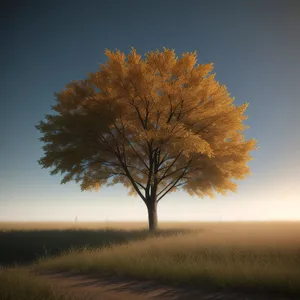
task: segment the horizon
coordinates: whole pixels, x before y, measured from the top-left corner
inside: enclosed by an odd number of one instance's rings
[[[30,223],[34,224],[36,223],[57,224],[61,223],[68,224],[75,224],[79,223],[84,224],[92,224],[97,223],[101,224],[104,223],[106,224],[111,223],[124,224],[129,223],[127,224],[135,223],[148,225],[148,224],[147,220],[134,220],[136,221],[130,220],[126,221],[122,220],[101,221],[97,220],[81,221],[67,221],[69,220],[63,221],[44,220],[30,221],[19,221],[21,220],[16,221],[12,220],[13,221],[0,221],[0,225],[2,224],[15,223],[13,224],[20,223]],[[218,220],[209,220],[205,221],[199,220],[163,220],[158,222],[158,226],[161,223],[193,223],[191,224],[198,223],[223,223],[221,222],[228,223],[300,223],[300,220],[291,220],[293,219],[285,220],[279,220],[273,219],[275,220]]]

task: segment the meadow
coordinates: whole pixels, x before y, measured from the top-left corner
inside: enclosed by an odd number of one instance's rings
[[[76,250],[84,248],[100,248],[109,245],[125,243],[130,241],[141,240],[154,235],[148,232],[146,223],[120,223],[116,222],[106,223],[71,223],[65,222],[59,223],[37,222],[28,223],[16,222],[0,222],[0,266],[27,265],[32,263],[41,257],[49,257],[57,255],[65,251],[72,249]],[[176,223],[165,224],[164,228],[155,234],[157,237],[161,235],[166,236],[182,232],[186,232],[189,226],[183,226],[183,228],[176,229]]]
[[[93,274],[111,274],[125,276],[131,278],[153,280],[174,285],[185,285],[222,290],[238,290],[279,294],[294,296],[300,295],[300,222],[241,222],[189,223],[161,222],[159,231],[155,234],[147,232],[147,224],[139,222],[133,223],[105,223],[0,223],[0,264],[10,266],[14,264],[23,265],[31,264],[37,272],[56,270],[76,273]]]
[[[40,299],[47,300],[73,300],[74,298],[68,296],[63,293],[57,289],[53,288],[47,281],[40,277],[20,268],[13,268],[7,269],[3,268],[5,269],[0,269],[0,300],[36,300]]]

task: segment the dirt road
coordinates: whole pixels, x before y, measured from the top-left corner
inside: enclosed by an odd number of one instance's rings
[[[130,280],[120,277],[104,275],[100,277],[89,277],[81,275],[74,275],[63,273],[51,272],[53,273],[39,274],[43,277],[47,278],[52,284],[61,288],[68,294],[78,299],[101,300],[178,300],[202,300],[206,299],[215,300],[219,299],[244,300],[283,300],[294,299],[287,297],[276,297],[273,295],[252,295],[243,293],[223,292],[215,292],[202,291],[198,289],[172,287],[164,285],[159,285],[150,281],[142,281]]]

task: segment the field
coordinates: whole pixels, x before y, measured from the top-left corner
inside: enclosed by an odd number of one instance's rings
[[[107,223],[0,223],[0,264],[4,266],[12,266],[16,264],[23,266],[32,265],[36,271],[55,270],[88,274],[114,274],[137,279],[149,279],[174,285],[191,285],[201,287],[209,287],[221,290],[240,290],[288,295],[300,295],[300,222],[252,222],[180,223],[160,223],[160,229],[155,235],[148,232],[146,223]]]
[[[9,269],[0,269],[0,300],[31,300],[35,299],[48,300],[71,300],[72,298],[65,295],[60,291],[58,289],[54,289],[47,281],[34,275],[23,269],[17,268],[13,268]]]

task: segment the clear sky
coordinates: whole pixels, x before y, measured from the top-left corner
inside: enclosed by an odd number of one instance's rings
[[[49,171],[41,168],[36,161],[43,155],[38,131],[34,127],[50,110],[50,106],[55,103],[54,92],[60,92],[69,81],[86,78],[88,72],[96,71],[101,63],[105,63],[104,49],[119,49],[127,54],[133,45],[140,54],[165,47],[175,49],[176,53],[198,51],[198,63],[214,62],[216,78],[221,84],[226,84],[237,105],[249,102],[247,123],[251,128],[246,131],[246,138],[256,138],[261,149],[252,153],[254,159],[250,164],[252,176],[240,182],[237,193],[220,196],[213,200],[209,198],[199,199],[180,192],[168,195],[158,205],[159,220],[243,220],[300,219],[300,137],[300,100],[299,96],[300,76],[300,1],[278,0],[204,1],[167,1],[75,1],[11,1],[1,10],[1,88],[2,92],[0,114],[0,221],[13,220],[60,220],[73,221],[76,215],[79,220],[147,220],[146,205],[138,198],[127,196],[127,190],[121,185],[103,189],[98,192],[81,192],[79,186],[74,183],[60,185],[61,176],[50,176]]]

